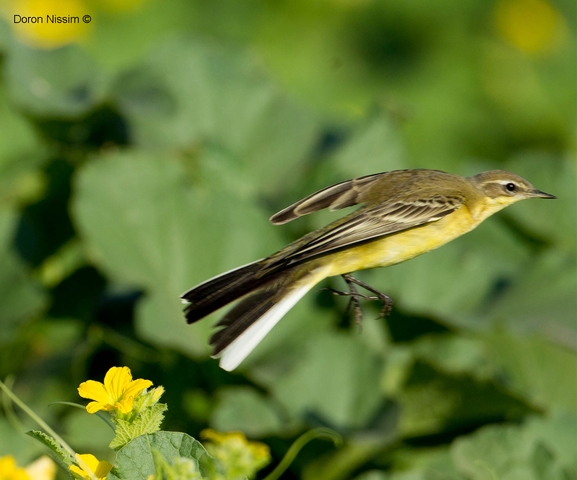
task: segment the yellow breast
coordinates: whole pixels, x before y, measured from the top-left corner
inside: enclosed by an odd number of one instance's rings
[[[378,267],[384,267],[400,263],[437,248],[471,230],[477,226],[480,220],[474,219],[467,207],[463,206],[453,213],[439,220],[354,247],[343,250],[319,259],[319,263],[327,267],[326,276],[334,276],[359,270]]]

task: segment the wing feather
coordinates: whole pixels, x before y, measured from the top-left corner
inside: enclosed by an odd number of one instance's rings
[[[307,236],[285,248],[271,258],[271,268],[275,265],[291,265],[305,261],[317,256],[324,255],[349,246],[413,228],[431,222],[436,221],[453,212],[462,206],[465,199],[459,196],[438,197],[424,201],[414,201],[398,200],[367,208],[362,208],[324,228]]]
[[[301,216],[309,214],[325,208],[334,211],[361,203],[360,198],[363,192],[374,182],[381,178],[385,174],[379,173],[360,177],[346,181],[327,187],[312,194],[298,201],[275,214],[270,218],[270,222],[276,225],[287,223]]]

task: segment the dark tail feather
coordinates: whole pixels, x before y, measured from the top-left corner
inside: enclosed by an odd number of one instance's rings
[[[278,285],[273,288],[266,288],[249,296],[231,309],[216,325],[218,327],[224,327],[211,336],[210,343],[213,347],[213,356],[217,356],[221,352],[249,327],[273,306],[275,305],[278,293],[283,287]]]
[[[201,319],[231,302],[261,287],[272,279],[270,276],[259,277],[257,274],[261,269],[258,261],[222,274],[196,286],[182,294],[180,298],[184,301],[191,302],[184,309],[185,315],[188,323],[193,323]]]

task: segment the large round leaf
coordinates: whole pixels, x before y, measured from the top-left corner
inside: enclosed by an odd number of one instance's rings
[[[152,342],[179,347],[186,351],[196,353],[207,351],[208,324],[202,322],[192,327],[187,326],[182,314],[178,296],[186,289],[214,275],[257,259],[274,250],[279,245],[273,228],[267,224],[266,215],[253,205],[229,192],[205,190],[190,183],[181,164],[174,159],[163,159],[140,152],[125,152],[96,159],[81,170],[76,178],[73,217],[88,246],[92,260],[116,281],[146,290],[146,299],[138,306],[137,327],[143,336]]]
[[[310,152],[318,129],[315,119],[300,106],[287,98],[264,76],[255,58],[240,49],[228,48],[198,41],[172,41],[161,46],[144,66],[137,70],[127,73],[118,80],[115,91],[119,105],[128,118],[136,143],[145,147],[177,148],[189,151],[199,151],[208,147],[226,152],[250,180],[264,190],[273,191],[301,166],[306,154]]]

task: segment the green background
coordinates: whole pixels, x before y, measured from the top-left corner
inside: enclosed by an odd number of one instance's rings
[[[96,1],[85,5],[93,23],[79,42],[54,49],[32,48],[15,37],[9,15],[0,24],[0,378],[13,377],[15,391],[80,452],[111,458],[106,446],[113,435],[99,419],[50,401],[80,401],[75,388],[86,379],[101,380],[110,366],[129,365],[134,375],[164,386],[169,409],[164,428],[197,436],[201,429],[239,430],[270,445],[275,465],[298,435],[316,426],[330,427],[345,437],[342,448],[320,439],[308,444],[283,478],[383,480],[490,479],[565,480],[577,478],[577,243],[575,2],[564,1],[510,0],[488,1],[254,0],[172,1],[150,0],[113,13]],[[391,317],[376,320],[379,306],[365,304],[362,331],[345,311],[347,304],[319,287],[344,288],[341,279],[333,278],[312,291],[289,313],[235,373],[223,372],[209,356],[208,338],[218,314],[190,327],[184,321],[178,294],[209,277],[264,256],[342,214],[321,213],[275,228],[267,217],[301,197],[329,184],[374,172],[416,167],[438,169],[468,176],[494,167],[514,171],[559,199],[524,202],[497,214],[471,233],[434,252],[398,266],[361,273],[360,278],[391,295],[396,303]],[[0,417],[0,455],[14,454],[22,465],[38,456],[42,448],[22,434],[31,425],[6,409]],[[545,15],[532,15],[545,5],[553,13],[554,33],[538,42]],[[514,40],[518,28],[538,44],[532,49]],[[503,25],[499,14],[508,8],[519,13]]]

